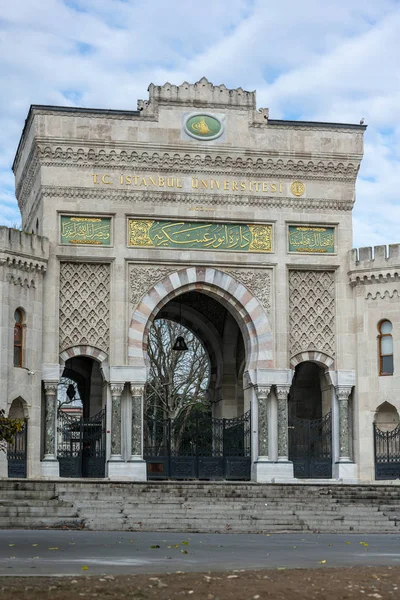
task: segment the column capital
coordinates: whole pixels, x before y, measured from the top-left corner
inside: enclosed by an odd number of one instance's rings
[[[336,394],[338,401],[347,401],[352,391],[353,387],[354,386],[336,386],[335,389]]]
[[[272,385],[255,385],[255,390],[258,400],[267,400],[268,397],[270,393]]]
[[[124,384],[122,383],[111,383],[110,385],[111,393],[112,397],[119,397],[122,395],[124,388]]]
[[[287,399],[288,395],[289,395],[290,389],[291,386],[287,385],[276,385],[276,392],[278,400],[283,400]]]
[[[58,382],[48,382],[44,381],[44,389],[46,397],[48,394],[49,396],[53,395],[57,395],[58,387]]]
[[[132,397],[140,397],[142,396],[144,391],[144,387],[143,385],[131,382],[130,383],[130,393]]]

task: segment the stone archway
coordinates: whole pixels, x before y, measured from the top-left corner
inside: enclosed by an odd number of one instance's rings
[[[248,427],[250,436],[250,408],[255,395],[253,386],[257,383],[257,371],[273,369],[272,331],[267,315],[259,301],[244,285],[233,278],[230,274],[208,267],[193,267],[179,270],[169,274],[147,291],[140,300],[133,314],[129,330],[128,351],[128,364],[144,375],[148,367],[147,348],[150,328],[155,318],[168,306],[170,310],[173,308],[174,300],[194,292],[200,296],[206,296],[216,301],[226,309],[227,316],[233,320],[243,339],[244,351],[244,366],[246,385],[242,382],[242,396],[241,403],[246,413],[246,422],[242,427]],[[132,414],[138,414],[141,410],[132,408]],[[144,385],[145,381],[141,380],[140,385]],[[222,413],[221,420],[226,417]],[[232,414],[232,420],[237,418]]]
[[[185,292],[197,290],[210,295],[220,301],[231,313],[236,320],[244,338],[246,353],[246,369],[255,384],[255,370],[262,368],[267,369],[273,367],[274,363],[273,359],[272,330],[267,316],[263,308],[255,296],[242,284],[226,273],[210,267],[193,267],[179,270],[167,276],[149,290],[142,298],[135,310],[130,324],[128,342],[128,359],[130,365],[140,367],[146,364],[148,332],[153,320],[162,307],[175,297]]]

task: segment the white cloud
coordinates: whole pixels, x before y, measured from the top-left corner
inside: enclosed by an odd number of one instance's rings
[[[369,126],[366,134],[365,157],[359,179],[354,217],[355,245],[400,242],[396,221],[400,214],[397,177],[400,159],[400,86],[399,55],[400,7],[397,0],[333,0],[327,3],[316,0],[205,0],[188,2],[184,0],[153,0],[149,3],[132,0],[14,0],[3,4],[0,19],[0,223],[13,224],[19,221],[18,209],[12,193],[13,179],[10,168],[30,103],[56,104],[127,109],[135,109],[137,98],[146,98],[148,83],[195,81],[204,75],[214,82],[257,91],[259,106],[270,106],[271,118],[293,118],[357,123],[364,116]]]

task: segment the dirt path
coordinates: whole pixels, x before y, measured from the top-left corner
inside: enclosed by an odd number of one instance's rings
[[[335,569],[322,566],[316,569],[285,569],[254,571],[233,571],[218,573],[184,573],[180,572],[158,575],[110,576],[48,577],[0,577],[0,596],[2,600],[28,599],[33,600],[68,600],[79,598],[145,600],[149,599],[168,600],[183,598],[194,600],[261,600],[268,599],[281,600],[319,600],[384,599],[400,597],[400,567],[362,567]]]

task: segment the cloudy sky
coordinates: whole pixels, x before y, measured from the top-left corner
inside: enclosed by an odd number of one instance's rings
[[[400,242],[400,52],[400,0],[111,0],[6,0],[0,5],[0,224],[12,225],[20,223],[11,166],[30,103],[135,110],[137,98],[146,98],[148,84],[195,82],[204,75],[214,83],[257,91],[257,105],[270,107],[270,118],[316,120],[358,123],[363,116],[368,126],[365,138],[365,155],[357,189],[357,200],[354,212],[354,246]]]

